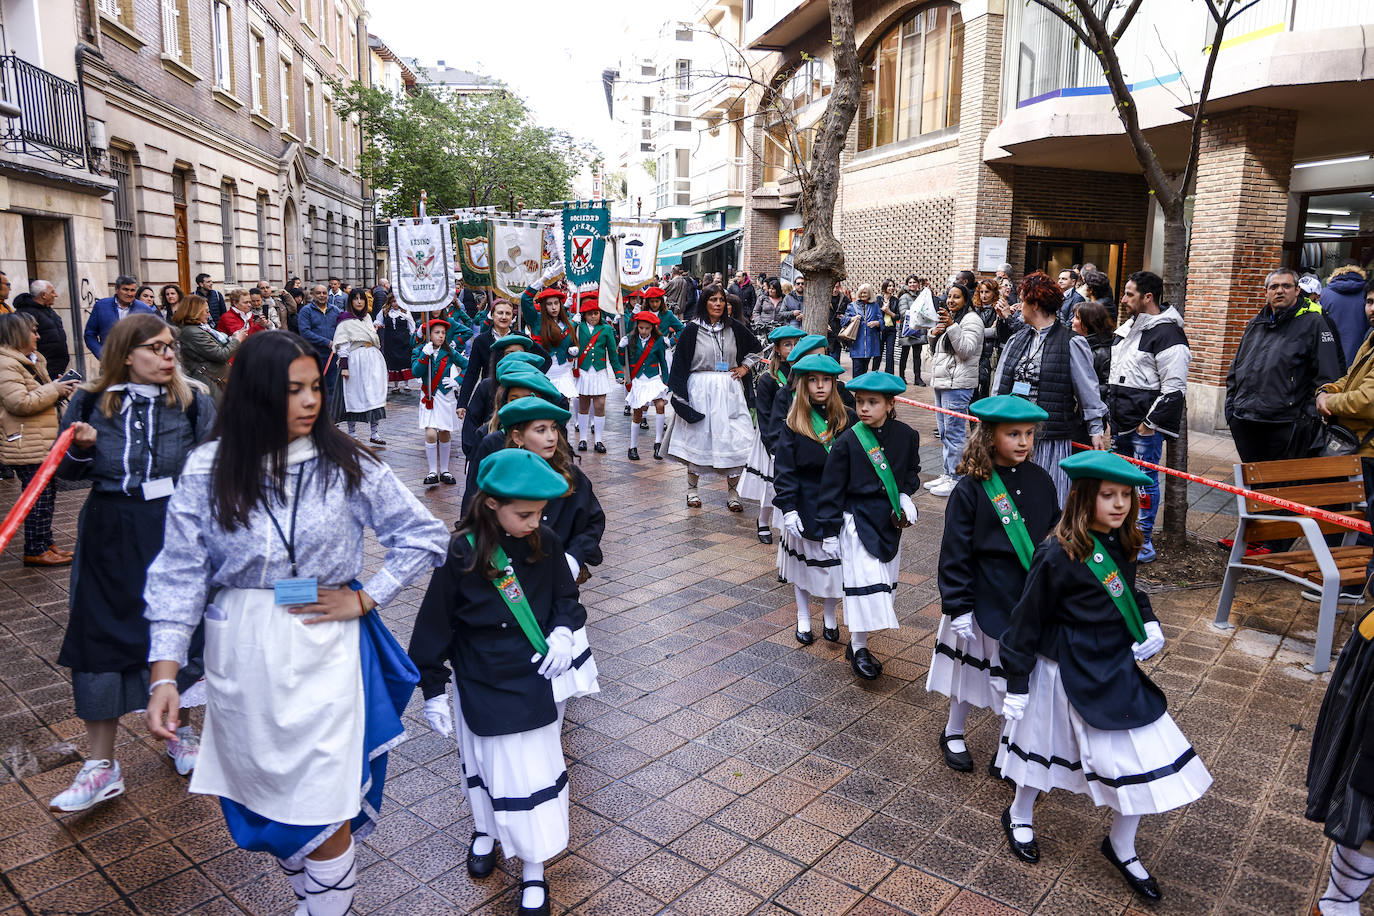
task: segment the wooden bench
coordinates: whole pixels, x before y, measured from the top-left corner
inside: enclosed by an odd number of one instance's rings
[[[1268,504],[1237,495],[1238,524],[1218,602],[1215,626],[1230,629],[1229,617],[1239,576],[1246,571],[1270,574],[1304,586],[1316,586],[1321,594],[1315,650],[1311,670],[1319,674],[1329,669],[1340,586],[1364,587],[1366,566],[1374,549],[1355,545],[1356,532],[1332,522],[1283,513]],[[1353,456],[1234,464],[1235,485],[1364,520],[1366,511],[1349,507],[1365,505],[1360,458]],[[1305,537],[1309,549],[1245,556],[1247,543]],[[1323,535],[1341,533],[1341,546],[1328,546]]]

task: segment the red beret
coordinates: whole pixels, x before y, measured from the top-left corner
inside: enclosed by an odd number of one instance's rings
[[[643,298],[663,298],[667,295],[664,290],[656,286],[651,286],[642,291],[639,295]]]
[[[557,287],[552,286],[543,290],[534,296],[535,301],[542,301],[546,299],[557,298],[561,300],[566,300],[567,296],[567,292]]]
[[[583,313],[593,310],[600,311],[597,292],[593,291],[581,295],[577,308],[578,313]]]
[[[632,319],[636,322],[642,321],[650,323],[657,327],[660,323],[660,318],[658,314],[648,310],[635,313]]]

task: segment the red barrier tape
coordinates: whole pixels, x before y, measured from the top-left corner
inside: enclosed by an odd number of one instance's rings
[[[70,447],[74,434],[74,428],[68,427],[58,437],[36,473],[15,504],[0,525],[0,553],[5,549],[33,507],[42,491],[52,478],[58,465]]]
[[[1340,526],[1363,534],[1374,534],[1374,529],[1369,521],[1349,517],[1323,508],[1310,506],[1260,492],[1239,487],[1117,453],[1121,457],[1132,463],[1161,473],[1251,499],[1282,509]],[[898,402],[974,422],[980,422],[975,416],[924,403],[904,397],[896,397]],[[1080,449],[1088,449],[1092,446],[1074,442],[1073,447]]]

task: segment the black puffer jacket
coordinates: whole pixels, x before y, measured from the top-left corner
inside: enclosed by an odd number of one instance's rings
[[[1246,327],[1226,379],[1225,417],[1261,422],[1282,423],[1315,416],[1315,392],[1321,386],[1344,376],[1345,362],[1336,337],[1320,307],[1300,299],[1295,305],[1275,314],[1267,305]]]
[[[42,305],[28,293],[22,293],[14,300],[14,311],[32,316],[36,321],[39,334],[38,352],[42,354],[46,361],[48,372],[52,378],[56,378],[66,371],[70,362],[70,354],[67,334],[61,318],[54,309]]]

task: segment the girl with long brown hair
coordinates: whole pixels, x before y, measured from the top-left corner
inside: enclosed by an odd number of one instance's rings
[[[1166,710],[1165,694],[1137,665],[1161,651],[1166,641],[1146,594],[1136,587],[1136,558],[1143,540],[1137,527],[1138,489],[1150,479],[1118,454],[1089,450],[1062,460],[1061,468],[1073,483],[1053,536],[1036,549],[1023,593],[1000,640],[1000,660],[1008,685],[1002,708],[1005,724],[996,763],[1002,774],[1017,786],[1015,798],[1001,819],[1012,854],[1028,863],[1040,859],[1031,821],[1037,795],[1058,788],[1084,795],[1114,811],[1109,834],[1099,849],[1137,895],[1152,901],[1161,898],[1159,887],[1136,855],[1135,839],[1141,817],[1186,805],[1202,797],[1213,778]]]
[[[778,551],[779,573],[794,586],[798,622],[795,637],[803,646],[813,643],[809,602],[812,597],[823,598],[824,639],[835,642],[839,637],[836,607],[843,592],[838,538],[822,536],[815,494],[819,493],[827,457],[839,434],[854,421],[839,395],[837,378],[844,371],[837,360],[822,354],[810,354],[792,365],[792,381],[796,391],[779,436],[775,455],[774,506],[783,513],[783,535]]]

